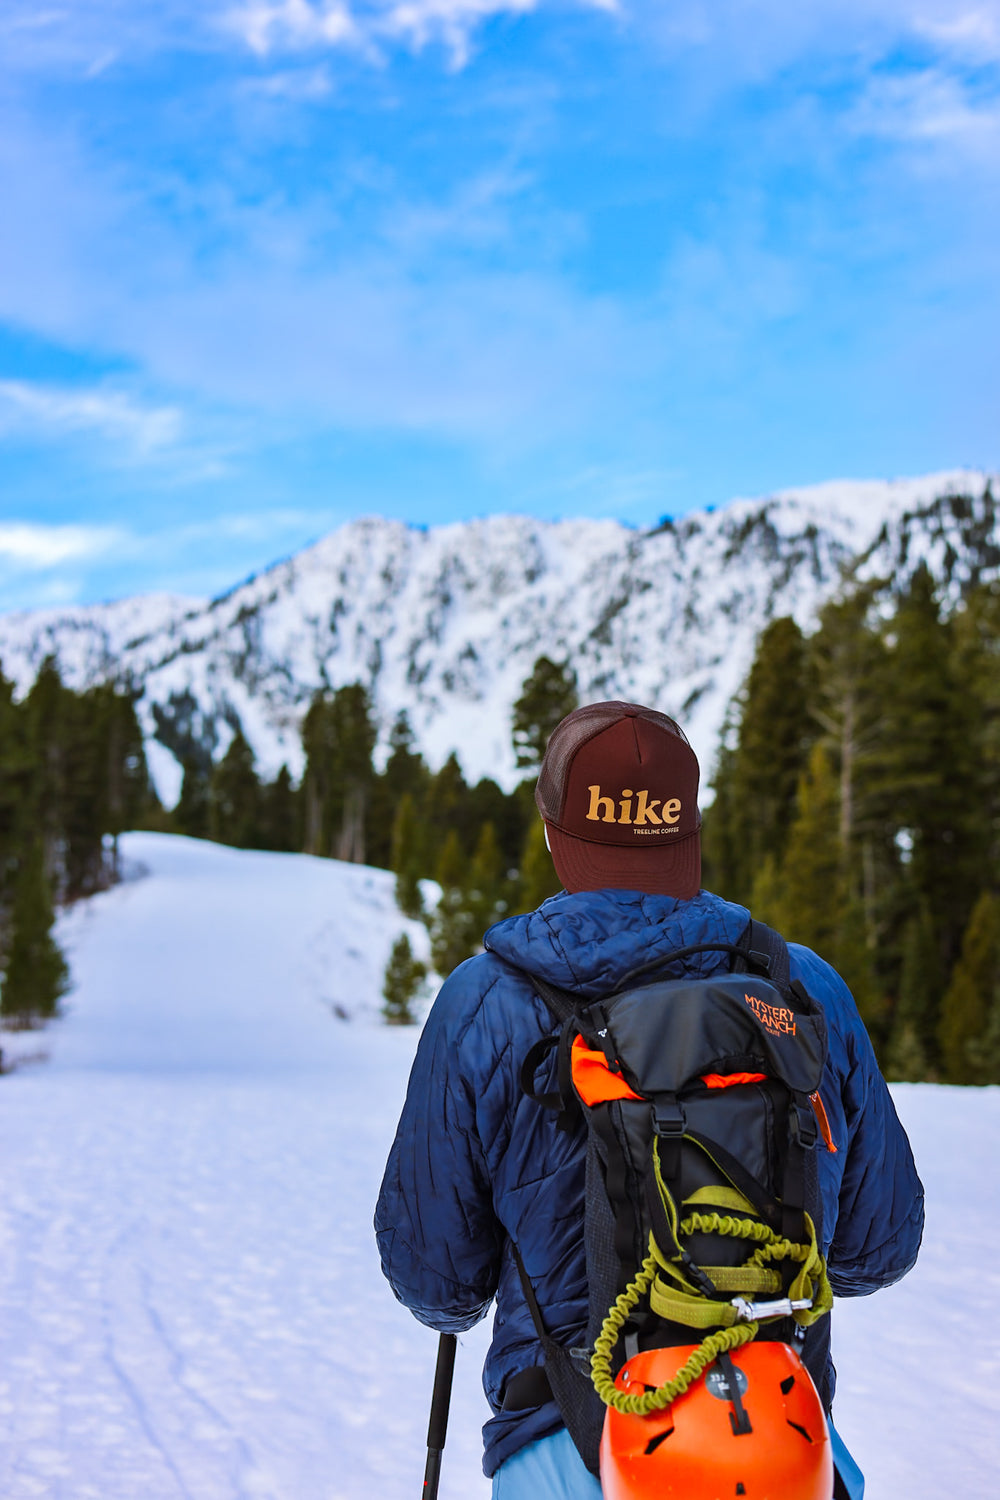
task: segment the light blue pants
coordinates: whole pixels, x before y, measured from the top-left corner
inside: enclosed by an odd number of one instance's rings
[[[602,1500],[601,1484],[585,1467],[567,1431],[563,1428],[557,1433],[528,1445],[506,1461],[493,1476],[492,1500]],[[863,1500],[864,1477],[830,1421],[829,1426],[835,1466],[846,1488],[849,1500]]]

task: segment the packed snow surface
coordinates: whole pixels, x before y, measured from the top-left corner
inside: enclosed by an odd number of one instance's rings
[[[146,833],[123,840],[133,879],[70,912],[60,924],[75,980],[64,1019],[41,1035],[50,1059],[0,1078],[3,1190],[0,1196],[0,1491],[5,1500],[418,1500],[436,1339],[394,1301],[379,1272],[370,1219],[417,1037],[378,1023],[379,979],[391,940],[402,927],[385,873],[297,856],[247,853]],[[994,1312],[1000,1304],[1000,1207],[994,1156],[1000,1128],[1000,1091],[904,1086],[893,1090],[927,1187],[928,1227],[918,1269],[897,1288],[835,1309],[834,1346],[840,1377],[837,1424],[868,1475],[867,1500],[935,1500],[992,1495],[1000,1462],[1000,1370]],[[485,1324],[460,1342],[441,1500],[485,1498],[479,1429],[487,1413],[479,1376],[488,1330]]]

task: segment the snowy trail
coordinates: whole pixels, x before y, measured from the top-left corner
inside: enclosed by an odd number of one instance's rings
[[[304,1500],[418,1493],[436,1338],[394,1303],[379,1272],[370,1222],[416,1035],[371,1024],[381,967],[399,926],[389,876],[322,863],[133,835],[126,851],[153,871],[72,912],[63,927],[76,982],[68,1018],[46,1034],[52,1062],[2,1078],[0,1101],[4,1188],[0,1235],[0,1496],[79,1500]],[[482,1494],[480,1354],[463,1353],[444,1496]],[[330,1015],[333,1003],[355,1010],[361,996],[365,1007],[350,1025]]]
[[[400,922],[386,874],[295,857],[244,853],[152,835],[130,835],[125,850],[151,872],[74,910],[62,924],[76,983],[67,1018],[45,1034],[52,1061],[0,1079],[0,1497],[21,1500],[418,1500],[436,1339],[395,1304],[379,1273],[370,1219],[416,1036],[375,1023],[380,971]],[[919,1269],[896,1289],[835,1309],[834,1345],[840,1376],[837,1422],[868,1474],[868,1500],[931,1500],[992,1495],[1000,1462],[1000,1366],[991,1319],[1000,1301],[1000,1217],[993,1145],[1000,1136],[1000,1092],[909,1087],[894,1090],[928,1189],[928,1230]],[[486,1415],[479,1374],[488,1326],[461,1341],[441,1500],[485,1500],[479,1428]]]

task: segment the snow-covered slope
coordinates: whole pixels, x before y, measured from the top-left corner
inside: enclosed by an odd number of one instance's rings
[[[711,765],[725,707],[747,671],[757,633],[770,617],[789,612],[806,626],[849,569],[864,575],[904,574],[922,557],[953,586],[999,568],[1000,544],[988,475],[963,471],[889,483],[833,483],[689,516],[644,534],[610,521],[541,522],[510,515],[425,530],[375,518],[355,521],[211,603],[168,598],[0,616],[0,664],[25,690],[47,652],[54,652],[73,686],[115,675],[144,687],[141,709],[147,733],[169,744],[188,732],[221,751],[239,719],[268,775],[284,761],[300,770],[299,723],[314,689],[360,680],[370,688],[385,737],[397,711],[407,708],[419,743],[434,765],[458,748],[466,774],[513,782],[510,708],[539,653],[572,661],[585,699],[619,696],[653,703],[682,720],[706,768]],[[180,768],[169,751],[154,742],[151,763],[163,797],[172,800],[179,786]]]
[[[146,834],[125,837],[125,857],[148,873],[65,913],[60,922],[76,982],[66,1019],[42,1033],[52,1061],[0,1078],[3,1189],[0,1202],[0,1495],[10,1500],[406,1500],[419,1494],[436,1338],[395,1303],[379,1272],[370,1219],[416,1040],[415,1032],[376,1023],[380,969],[399,922],[385,873],[295,856],[255,854]],[[992,1495],[1000,1460],[1000,1363],[991,1318],[1000,1296],[997,1260],[984,1252],[1000,1235],[993,1155],[1000,1126],[1000,1091],[908,1085],[893,1090],[927,1188],[928,1226],[918,1268],[896,1288],[834,1309],[838,1428],[868,1474],[867,1500],[934,1500]],[[479,1380],[488,1323],[461,1340],[441,1500],[485,1500],[479,1428],[487,1413]],[[353,1011],[353,1024],[336,1019],[335,1004]]]

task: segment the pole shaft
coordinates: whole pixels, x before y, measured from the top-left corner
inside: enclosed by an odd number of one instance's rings
[[[427,1438],[428,1453],[423,1486],[423,1500],[436,1500],[440,1474],[441,1458],[446,1438],[457,1341],[457,1337],[452,1334],[440,1334]]]

